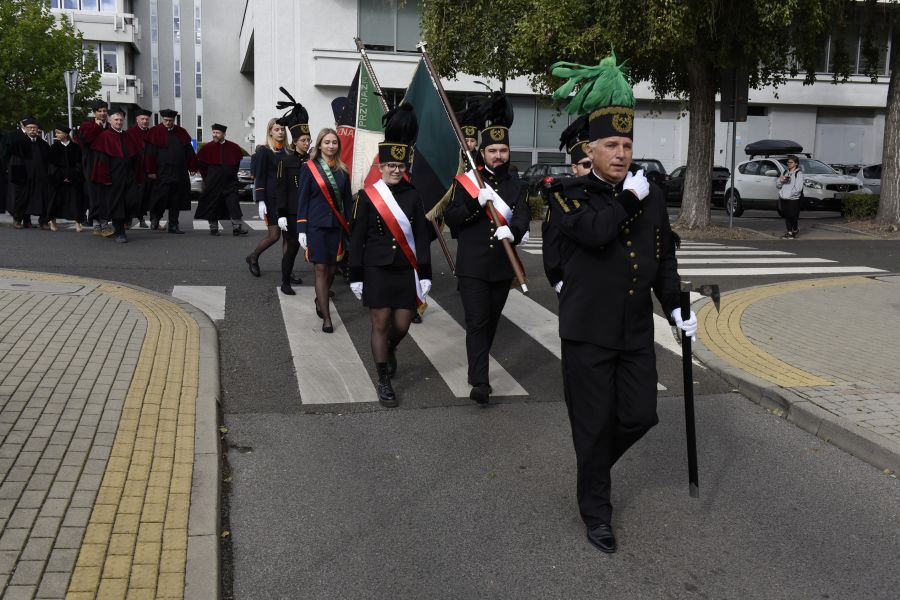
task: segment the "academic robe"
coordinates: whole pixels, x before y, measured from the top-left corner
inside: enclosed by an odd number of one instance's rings
[[[140,209],[137,184],[142,181],[144,175],[141,168],[141,148],[129,137],[123,131],[119,132],[109,129],[101,134],[93,145],[96,158],[91,178],[94,183],[104,186],[104,198],[111,220],[127,220],[138,214]]]
[[[53,193],[49,213],[49,219],[61,218],[75,221],[82,222],[86,215],[87,208],[83,191],[84,185],[82,167],[82,150],[77,144],[70,142],[66,145],[56,140],[50,149],[48,170],[52,184]]]
[[[151,128],[143,129],[136,125],[127,129],[126,133],[141,150],[141,168],[145,176],[149,171],[149,156],[147,146],[147,141]],[[138,184],[138,195],[140,202],[140,215],[146,214],[150,209],[154,180],[144,177],[144,181]]]
[[[241,148],[233,142],[225,140],[221,143],[211,142],[204,144],[197,155],[197,166],[203,178],[203,190],[200,196],[194,218],[215,221],[229,219],[239,219],[242,215],[239,205],[237,174],[242,156]]]
[[[88,220],[104,221],[108,219],[106,207],[103,203],[106,194],[103,186],[94,182],[92,176],[96,159],[96,153],[93,148],[93,144],[103,132],[109,129],[108,123],[99,124],[93,119],[87,119],[79,125],[74,141],[82,147],[82,162],[85,185],[85,193],[88,199],[89,209]]]
[[[161,122],[150,129],[147,139],[147,173],[156,176],[151,194],[151,213],[161,214],[165,210],[174,207],[178,210],[190,210],[191,205],[189,172],[197,171],[196,157],[190,136],[184,128],[175,125],[170,132]]]
[[[13,144],[10,151],[10,160],[9,173],[13,194],[13,214],[15,219],[21,219],[26,215],[37,215],[46,221],[50,202],[51,190],[48,173],[48,163],[50,148],[46,141],[38,137],[34,139],[24,136]]]

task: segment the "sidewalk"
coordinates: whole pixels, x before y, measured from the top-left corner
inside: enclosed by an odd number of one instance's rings
[[[219,598],[219,462],[216,406],[219,394],[217,333],[209,319],[190,305],[148,291],[92,279],[0,269],[0,509],[0,597],[6,599]]]
[[[696,303],[699,325],[695,356],[732,383],[740,392],[807,431],[882,469],[900,472],[900,324],[900,275],[876,277],[847,277],[782,283],[745,289],[723,295],[719,314],[707,298]]]

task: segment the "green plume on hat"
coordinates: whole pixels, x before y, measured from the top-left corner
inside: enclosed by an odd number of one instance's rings
[[[625,70],[625,64],[618,65],[614,51],[595,66],[588,66],[562,61],[554,63],[551,67],[552,75],[569,79],[553,93],[554,100],[564,100],[580,83],[580,88],[564,110],[571,114],[588,114],[599,108],[610,106],[621,106],[633,108],[635,104],[634,95]]]

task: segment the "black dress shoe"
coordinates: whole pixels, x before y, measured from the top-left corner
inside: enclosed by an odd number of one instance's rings
[[[256,277],[260,277],[261,273],[259,268],[258,261],[251,256],[247,256],[245,259],[249,267],[251,274]]]
[[[470,393],[470,398],[480,405],[484,405],[488,404],[491,391],[490,385],[484,384],[478,384],[473,387]]]
[[[412,319],[412,323],[416,324],[420,324],[422,323],[422,319],[420,314],[416,313]]]
[[[296,285],[301,285],[302,283],[302,279],[298,276],[293,275],[295,274],[291,274],[289,279],[291,284]]]
[[[323,321],[322,330],[322,331],[329,334],[333,334],[334,330],[334,329],[333,325],[326,325]]]
[[[184,234],[185,232],[181,230],[179,226],[177,225],[173,225],[168,227],[167,231],[171,234]]]
[[[237,236],[244,235],[248,234],[248,230],[242,227],[235,227],[237,228],[233,228],[232,232],[233,236]]]
[[[587,538],[590,543],[604,553],[615,553],[617,549],[617,542],[610,524],[601,523],[587,528]]]
[[[210,229],[210,235],[215,236],[220,236],[220,230],[218,229]]]
[[[376,370],[378,374],[378,381],[376,385],[376,390],[379,403],[384,407],[393,408],[398,406],[398,402],[397,397],[392,387],[389,372],[389,365],[386,363],[376,363]]]
[[[289,283],[282,283],[281,287],[280,288],[281,292],[286,295],[296,295],[296,293],[291,287]]]

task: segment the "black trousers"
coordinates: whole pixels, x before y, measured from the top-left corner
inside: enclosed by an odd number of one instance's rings
[[[176,182],[161,182],[157,180],[154,183],[154,194],[163,200],[157,200],[157,204],[150,212],[151,219],[159,221],[167,210],[168,212],[168,220],[167,227],[170,228],[179,225],[180,207],[182,204],[182,190],[180,185]]]
[[[282,259],[282,283],[290,285],[290,279],[294,266],[297,255],[300,249],[296,219],[296,214],[286,214],[288,230],[281,233],[285,241]]]
[[[470,385],[489,384],[488,368],[489,364],[489,354],[504,306],[510,290],[511,280],[494,282],[468,277],[458,277],[458,287],[464,308],[466,329],[466,346],[468,361],[468,381]]]
[[[801,201],[800,199],[794,200],[787,200],[781,199],[780,202],[782,213],[785,219],[787,232],[793,232],[798,231],[798,225]]]
[[[657,379],[655,351],[653,345],[634,351],[617,351],[586,343],[562,339],[562,365],[565,399],[568,411],[577,461],[577,498],[581,517],[588,527],[601,523],[610,523],[612,514],[610,470],[617,460],[652,427],[657,424]]]

